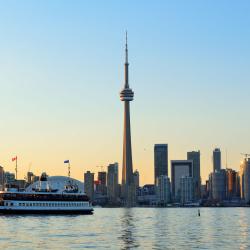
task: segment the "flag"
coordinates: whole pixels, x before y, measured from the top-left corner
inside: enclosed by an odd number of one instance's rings
[[[12,161],[16,161],[17,160],[17,156],[16,156],[12,158]]]
[[[64,163],[69,163],[69,160],[65,160]]]

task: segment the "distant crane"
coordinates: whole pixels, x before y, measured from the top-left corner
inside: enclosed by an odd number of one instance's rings
[[[103,172],[103,166],[96,166],[96,167],[101,169],[101,172]]]
[[[245,159],[249,157],[250,157],[250,154],[246,153],[242,153],[240,154],[245,156]]]

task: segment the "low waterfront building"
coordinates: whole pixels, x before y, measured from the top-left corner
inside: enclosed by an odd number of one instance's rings
[[[11,173],[7,171],[8,172],[4,172],[4,180],[5,184],[13,184],[11,183],[15,182],[15,174],[13,173]]]
[[[137,190],[137,201],[139,205],[144,205],[148,206],[157,205],[158,203],[157,198],[156,189],[155,185],[151,184],[147,184],[142,187],[139,187]]]

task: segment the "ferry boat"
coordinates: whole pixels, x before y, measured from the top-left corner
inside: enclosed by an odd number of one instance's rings
[[[0,214],[37,214],[35,213],[44,214],[93,214],[93,208],[86,194],[79,192],[78,187],[76,184],[71,183],[70,178],[63,190],[53,189],[48,180],[47,181],[47,176],[44,172],[41,176],[37,186],[36,186],[30,191],[20,191],[15,188],[8,188],[4,191],[0,191]]]

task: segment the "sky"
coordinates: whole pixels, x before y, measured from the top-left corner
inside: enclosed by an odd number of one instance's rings
[[[108,1],[71,1],[61,0],[47,1],[12,0],[0,2],[0,131],[0,164],[8,171],[14,172],[15,165],[11,160],[12,156],[18,155],[18,177],[22,179],[28,170],[38,175],[45,171],[50,175],[67,175],[67,167],[63,162],[68,159],[71,161],[71,173],[74,178],[82,180],[84,172],[88,170],[97,173],[102,165],[104,171],[109,163],[118,162],[121,176],[123,121],[123,105],[119,98],[119,94],[124,82],[124,53],[125,31],[128,30],[128,40],[130,71],[130,85],[136,96],[131,104],[131,121],[133,160],[134,169],[140,170],[140,184],[153,183],[154,177],[154,163],[153,148],[155,143],[169,143],[169,160],[177,160],[186,159],[187,151],[201,150],[201,175],[203,184],[212,170],[212,150],[218,146],[222,152],[222,165],[226,166],[226,150],[228,167],[238,170],[242,157],[241,153],[250,153],[249,109],[250,75],[250,1],[146,1]]]

